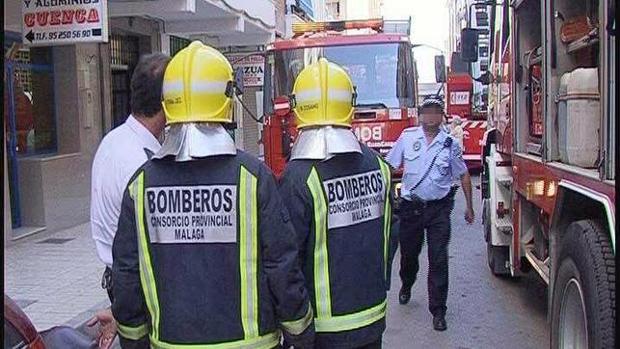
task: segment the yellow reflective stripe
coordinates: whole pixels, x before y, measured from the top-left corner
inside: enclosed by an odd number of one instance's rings
[[[304,332],[313,320],[313,312],[312,307],[309,303],[308,308],[306,313],[302,318],[298,320],[282,322],[281,324],[284,329],[288,332],[293,335],[298,335]]]
[[[259,323],[258,316],[259,312],[258,305],[258,234],[258,202],[257,195],[258,191],[257,184],[257,178],[251,175],[251,194],[252,192],[251,211],[252,214],[251,219],[251,263],[252,287],[252,295],[253,321],[253,325],[252,329],[255,336],[259,336]]]
[[[327,246],[327,226],[326,221],[327,207],[321,183],[316,168],[313,168],[311,173],[307,181],[307,184],[313,197],[314,205],[315,238],[314,259],[314,272],[315,294],[317,314],[318,319],[331,317],[331,296],[329,274],[329,268]]]
[[[373,307],[356,313],[339,316],[335,316],[328,318],[319,318],[315,319],[315,326],[316,332],[338,332],[352,330],[367,326],[385,317],[386,311],[387,300],[385,300],[381,303]]]
[[[147,335],[148,335],[148,328],[146,324],[143,324],[135,327],[129,326],[124,325],[118,322],[117,321],[117,326],[118,332],[122,337],[131,340],[138,340]]]
[[[389,244],[391,228],[391,206],[389,201],[389,197],[391,189],[391,174],[389,169],[387,165],[379,157],[378,159],[381,169],[381,171],[385,181],[385,187],[386,191],[385,196],[384,219],[384,275],[386,280],[391,275],[387,275],[387,269],[388,258]]]
[[[212,344],[183,344],[169,343],[157,340],[151,337],[151,347],[155,349],[173,349],[177,348],[190,349],[271,349],[277,346],[280,341],[280,332],[275,332],[263,336],[231,342]]]
[[[144,172],[141,172],[130,186],[134,201],[136,225],[138,230],[137,236],[138,240],[139,263],[140,277],[141,283],[145,298],[146,304],[150,314],[151,320],[151,327],[152,331],[151,335],[155,338],[159,338],[159,331],[160,311],[158,302],[158,298],[154,275],[152,267],[150,253],[148,248],[149,240],[144,224],[145,217],[144,208]]]
[[[245,339],[259,337],[258,320],[257,258],[257,179],[246,169],[242,167],[240,173],[240,183],[239,187],[240,197],[239,205],[240,209],[240,225],[239,238],[241,289],[241,316]]]

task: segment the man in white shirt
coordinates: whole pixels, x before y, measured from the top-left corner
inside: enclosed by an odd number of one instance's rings
[[[111,285],[112,247],[117,228],[123,194],[131,177],[142,164],[161,147],[159,140],[166,123],[161,103],[163,78],[170,56],[158,53],[142,56],[136,66],[130,83],[131,93],[131,113],[125,122],[107,134],[100,143],[93,161],[91,187],[91,231],[99,258],[106,266],[102,280],[102,286],[107,292],[112,303]],[[116,325],[110,309],[102,309],[88,322],[90,327],[100,324],[98,338],[100,348],[107,348],[111,346],[116,335]]]
[[[161,103],[163,75],[170,58],[166,54],[156,53],[142,56],[134,71],[131,81],[131,114],[124,123],[107,134],[101,142],[95,155],[92,170],[91,193],[91,230],[99,258],[107,266],[102,285],[110,294],[109,276],[112,265],[112,246],[117,227],[123,194],[130,178],[135,172],[149,157],[148,153],[158,152],[160,145],[159,138],[165,126],[165,116],[163,112]]]

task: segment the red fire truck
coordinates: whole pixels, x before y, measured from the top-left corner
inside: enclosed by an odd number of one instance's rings
[[[387,21],[375,19],[373,20],[301,23],[293,26],[294,35],[293,39],[277,41],[268,46],[266,57],[264,91],[265,120],[262,137],[266,164],[279,176],[284,169],[297,133],[288,97],[291,93],[295,79],[304,67],[322,57],[340,65],[350,74],[358,94],[353,123],[353,130],[359,140],[383,154],[388,152],[404,129],[417,124],[417,111],[415,107],[417,92],[417,81],[409,35],[410,21]]]
[[[615,73],[616,65],[615,44],[614,0],[559,0],[519,0],[494,5],[491,15],[491,75],[489,81],[489,123],[492,127],[486,132],[483,143],[484,168],[481,177],[484,235],[488,248],[488,265],[493,273],[516,276],[533,269],[548,285],[548,316],[550,324],[552,348],[615,348],[615,186],[616,130]],[[463,60],[472,62],[477,59],[477,32],[467,27],[461,34]]]
[[[467,71],[461,71],[457,68],[456,55],[452,55],[450,70],[447,75],[446,88],[446,111],[448,123],[451,123],[454,116],[458,116],[462,119],[463,137],[463,157],[469,169],[480,168],[482,164],[480,156],[481,152],[481,141],[487,128],[486,113],[473,112],[472,103],[473,79]]]

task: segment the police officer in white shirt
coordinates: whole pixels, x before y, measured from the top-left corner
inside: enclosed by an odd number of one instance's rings
[[[107,134],[101,142],[95,155],[92,170],[91,195],[91,230],[99,258],[106,265],[102,285],[107,291],[111,301],[110,277],[112,264],[112,246],[117,227],[123,195],[129,180],[139,167],[154,153],[160,149],[159,138],[165,127],[165,116],[162,110],[162,87],[164,71],[170,59],[168,55],[160,53],[155,53],[148,55],[142,56],[135,68],[130,84],[131,90],[131,114],[124,123]]]
[[[462,150],[458,142],[441,127],[444,117],[443,103],[435,99],[429,99],[424,101],[419,110],[421,127],[416,127],[405,129],[388,155],[387,160],[394,169],[404,166],[402,194],[399,206],[401,265],[400,274],[402,285],[399,295],[399,302],[404,305],[410,301],[411,289],[415,281],[419,267],[418,258],[422,248],[425,232],[428,247],[429,269],[428,277],[429,309],[433,316],[433,328],[441,332],[447,328],[445,318],[448,287],[448,246],[451,233],[450,216],[454,203],[454,196],[457,187],[452,186],[453,180],[459,177],[465,195],[467,207],[464,219],[471,224],[474,219],[471,180],[462,156]]]

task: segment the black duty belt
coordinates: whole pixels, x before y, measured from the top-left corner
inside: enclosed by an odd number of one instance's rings
[[[427,200],[417,199],[415,204],[412,200],[409,200],[403,197],[403,204],[406,205],[410,205],[419,204],[423,206],[423,207],[434,206],[439,205],[445,203],[449,200],[450,195],[446,195],[446,196],[440,199],[432,200]]]
[[[447,195],[440,199],[434,200],[424,200],[415,195],[414,195],[412,199],[406,199],[403,197],[399,206],[406,206],[407,208],[411,208],[415,210],[423,209],[428,207],[441,205],[453,200],[458,189],[459,186],[453,185]]]

